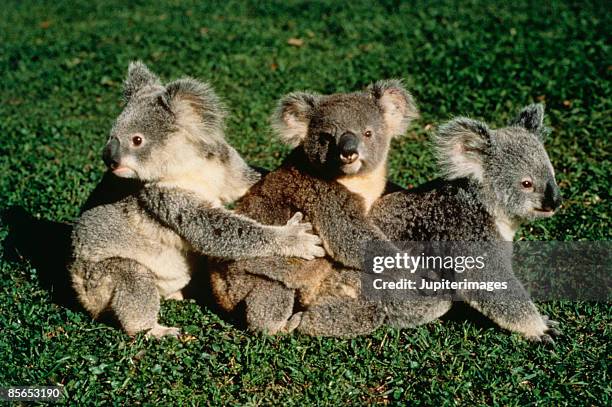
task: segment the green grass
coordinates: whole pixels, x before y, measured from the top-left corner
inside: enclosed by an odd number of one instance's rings
[[[251,163],[269,168],[277,165],[287,150],[271,140],[267,119],[278,98],[289,91],[307,89],[321,92],[352,91],[380,78],[402,77],[418,100],[423,115],[404,138],[393,144],[390,178],[404,185],[416,185],[436,175],[427,141],[433,126],[455,115],[466,114],[501,126],[522,106],[537,100],[547,103],[547,122],[554,130],[547,144],[566,203],[558,216],[521,229],[521,238],[537,240],[610,240],[610,188],[611,72],[609,45],[610,11],[607,3],[468,1],[349,3],[325,2],[193,2],[164,1],[157,7],[144,2],[4,2],[0,20],[0,210],[16,204],[40,219],[71,222],[104,171],[100,154],[113,120],[121,110],[121,85],[129,60],[141,59],[166,80],[187,74],[210,81],[230,108],[227,137]],[[160,316],[164,323],[181,326],[192,336],[187,340],[148,341],[141,336],[131,338],[107,325],[94,322],[85,314],[56,304],[42,282],[41,268],[16,259],[5,249],[0,265],[0,386],[65,384],[70,405],[112,402],[116,404],[319,404],[404,403],[410,399],[414,404],[610,405],[610,305],[605,303],[555,302],[539,304],[544,313],[561,322],[565,334],[553,349],[529,344],[517,336],[476,322],[449,319],[411,330],[380,329],[373,335],[352,340],[310,338],[297,336],[269,337],[245,333],[195,303],[166,301]],[[290,37],[304,40],[300,48],[286,43]],[[0,241],[9,235],[6,224],[0,230]]]

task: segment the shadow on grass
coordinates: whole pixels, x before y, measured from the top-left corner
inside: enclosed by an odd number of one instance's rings
[[[467,321],[479,328],[485,329],[490,328],[495,328],[499,329],[495,323],[485,316],[469,306],[468,304],[458,301],[453,303],[452,308],[444,315],[440,318],[442,321],[446,321],[460,323]]]
[[[71,280],[66,266],[70,258],[70,241],[72,226],[66,223],[37,219],[20,206],[6,209],[2,215],[2,222],[8,227],[9,233],[3,244],[5,260],[14,261],[28,261],[37,271],[41,286],[50,293],[53,303],[75,310],[83,310],[76,298],[76,294],[71,284]]]
[[[1,212],[2,224],[7,226],[9,233],[3,244],[5,260],[14,261],[27,261],[36,269],[41,286],[50,293],[52,301],[57,304],[78,311],[86,312],[77,299],[67,267],[71,258],[71,241],[72,227],[70,223],[38,219],[27,212],[23,207],[15,206]],[[141,183],[137,181],[120,179],[107,172],[89,197],[81,210],[84,211],[98,205],[106,204],[118,201],[142,187]]]

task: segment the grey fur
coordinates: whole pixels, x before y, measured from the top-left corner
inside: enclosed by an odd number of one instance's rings
[[[532,104],[523,109],[508,125],[511,126],[521,127],[536,135],[543,142],[546,136],[551,130],[545,126],[543,122],[544,116],[544,106],[541,104]]]
[[[266,226],[244,216],[233,213],[222,207],[243,195],[260,177],[223,138],[224,111],[217,96],[209,86],[193,79],[180,79],[165,86],[140,62],[130,64],[124,90],[127,104],[113,126],[104,154],[104,160],[116,177],[106,176],[104,182],[122,186],[128,178],[139,181],[118,199],[109,202],[105,196],[88,201],[87,208],[76,223],[73,233],[73,260],[70,268],[75,289],[84,307],[95,317],[110,312],[129,335],[145,330],[152,336],[177,335],[179,329],[160,326],[157,322],[160,297],[177,299],[202,255],[233,259],[275,255],[300,256],[307,259],[324,255],[317,236],[308,233],[312,225],[299,222],[303,216],[297,212],[286,225]],[[183,222],[183,216],[192,218],[190,222]]]
[[[157,85],[161,86],[161,83],[158,77],[154,74],[140,61],[134,61],[129,64],[128,75],[123,84],[123,91],[124,101],[127,103],[134,97],[139,90],[149,87]]]

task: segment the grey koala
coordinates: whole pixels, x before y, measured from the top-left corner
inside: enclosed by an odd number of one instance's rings
[[[132,179],[130,191],[113,201],[104,196],[90,199],[74,228],[72,238],[73,259],[69,267],[73,285],[83,306],[96,318],[110,313],[129,335],[145,330],[150,336],[178,335],[179,329],[161,326],[157,321],[161,298],[181,298],[180,290],[186,285],[203,255],[227,259],[238,259],[259,256],[298,256],[307,259],[325,255],[319,237],[309,233],[312,225],[300,222],[302,215],[297,213],[283,226],[268,226],[225,209],[222,205],[240,198],[259,178],[259,174],[250,168],[224,138],[223,126],[224,110],[218,98],[208,85],[188,77],[164,84],[140,62],[130,64],[124,87],[126,105],[113,126],[102,156],[113,176],[105,176],[105,182],[119,182],[123,179]],[[157,214],[174,210],[181,215],[168,224]]]
[[[442,316],[449,310],[454,300],[464,301],[503,328],[516,332],[533,341],[553,342],[552,337],[558,334],[557,323],[540,314],[521,284],[513,274],[509,247],[498,242],[512,241],[517,228],[521,223],[552,215],[560,205],[561,199],[553,168],[543,145],[544,133],[542,105],[530,105],[522,110],[508,127],[494,130],[483,123],[466,118],[457,118],[442,126],[434,140],[438,159],[445,176],[415,189],[390,193],[380,198],[370,210],[370,219],[389,239],[397,241],[471,241],[486,249],[491,259],[488,266],[480,271],[476,269],[462,276],[472,281],[507,281],[508,291],[502,295],[484,290],[458,290],[451,295],[447,294],[407,301],[393,298],[370,302],[362,296],[362,271],[339,267],[324,259],[317,259],[310,262],[292,262],[279,258],[275,266],[283,272],[276,272],[274,278],[296,292],[296,310],[301,317],[297,331],[311,335],[336,336],[353,336],[367,333],[384,324],[401,328],[421,325]],[[257,260],[249,261],[250,273],[265,273]],[[306,273],[310,280],[300,279],[301,273]],[[271,299],[270,308],[276,304]]]
[[[285,224],[295,210],[302,212],[322,240],[327,253],[331,259],[349,267],[360,266],[361,242],[367,240],[387,240],[385,235],[366,217],[371,205],[382,193],[386,184],[386,163],[391,138],[404,133],[408,124],[418,113],[412,97],[398,81],[379,81],[363,91],[345,94],[321,95],[306,93],[292,93],[282,99],[273,118],[273,124],[284,141],[295,148],[279,168],[269,173],[237,202],[236,211],[263,223],[273,225]],[[291,331],[299,321],[299,316],[293,318],[295,291],[274,280],[276,271],[283,273],[276,265],[278,257],[265,257],[256,262],[255,273],[250,271],[251,259],[229,262],[221,262],[211,265],[211,282],[215,301],[222,310],[246,319],[247,326],[252,330],[273,333]],[[168,214],[170,223],[174,217],[184,216],[178,212]],[[308,273],[299,271],[300,278],[308,280]]]

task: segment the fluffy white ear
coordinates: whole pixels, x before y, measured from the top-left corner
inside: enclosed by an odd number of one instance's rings
[[[134,61],[129,64],[127,76],[123,83],[124,99],[127,102],[141,89],[146,86],[153,85],[160,85],[160,79],[154,74],[140,61]]]
[[[287,95],[281,99],[275,112],[272,117],[272,125],[275,130],[282,141],[291,147],[296,147],[301,144],[307,134],[312,111],[317,105],[322,96],[304,92],[295,92]]]
[[[177,121],[185,125],[191,124],[199,126],[212,135],[217,135],[222,134],[223,127],[226,111],[223,104],[210,85],[192,78],[182,78],[168,84],[159,97],[160,102],[174,114]]]
[[[509,126],[518,126],[523,128],[534,134],[542,141],[550,130],[544,126],[544,108],[543,104],[531,104],[522,109],[519,113],[509,124]]]
[[[419,112],[413,97],[404,87],[400,80],[387,80],[383,81],[378,81],[371,85],[368,89],[372,96],[376,99],[383,110],[385,122],[390,136],[399,136],[404,134],[411,121],[419,117]]]
[[[436,136],[434,136],[434,142],[439,165],[447,179],[453,179],[467,177],[480,181],[483,181],[483,158],[492,141],[492,133],[486,124],[478,121],[463,117],[459,117],[454,119],[440,127]]]

